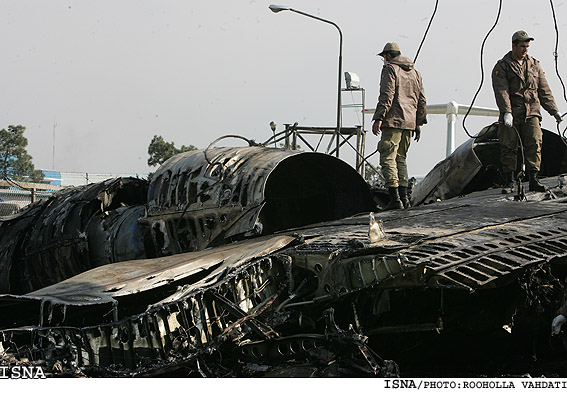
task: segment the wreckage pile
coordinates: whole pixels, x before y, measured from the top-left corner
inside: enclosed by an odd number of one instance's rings
[[[565,197],[555,178],[548,178],[549,193],[530,196],[542,201],[516,201],[493,190],[479,191],[466,197],[417,206],[405,211],[376,212],[374,224],[368,213],[376,209],[370,190],[354,170],[332,156],[255,147],[186,152],[164,164],[150,182],[146,200],[139,200],[146,187],[141,180],[119,179],[63,193],[0,222],[1,240],[0,282],[6,294],[0,296],[0,352],[3,364],[40,364],[49,375],[69,376],[467,376],[516,374],[535,369],[534,352],[543,360],[563,355],[550,345],[549,325],[563,299],[563,281],[567,274],[567,238]],[[34,232],[44,240],[44,249],[24,247]],[[34,225],[51,221],[58,232],[41,233]],[[371,224],[380,226],[379,237],[368,237]]]

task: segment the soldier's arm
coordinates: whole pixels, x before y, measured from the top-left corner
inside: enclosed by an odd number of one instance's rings
[[[419,93],[417,106],[416,123],[418,127],[427,123],[426,114],[427,116],[426,104],[426,100],[421,76],[418,72],[419,89]]]
[[[552,93],[543,71],[539,63],[536,60],[536,66],[538,78],[538,95],[540,102],[542,106],[549,114],[553,116],[559,112]]]
[[[493,69],[492,74],[492,84],[494,92],[496,103],[499,109],[500,113],[511,113],[512,111],[509,90],[509,84],[506,75],[505,65],[504,62],[499,61]]]
[[[395,94],[395,82],[396,76],[392,65],[387,64],[383,67],[381,75],[380,90],[379,98],[373,118],[373,120],[383,120],[388,112],[392,105]]]

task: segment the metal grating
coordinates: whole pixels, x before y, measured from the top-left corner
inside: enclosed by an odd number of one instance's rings
[[[503,228],[490,228],[464,234],[446,239],[442,242],[430,241],[409,249],[403,253],[411,264],[425,264],[433,273],[429,280],[429,285],[439,287],[463,287],[473,290],[520,269],[532,264],[548,260],[554,257],[563,257],[567,255],[567,230],[559,227],[543,229],[534,233],[526,232],[519,224],[515,227],[508,225]]]

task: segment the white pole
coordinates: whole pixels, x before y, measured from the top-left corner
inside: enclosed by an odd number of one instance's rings
[[[459,114],[463,115],[468,112],[469,116],[490,116],[495,117],[499,116],[499,110],[491,108],[474,106],[469,109],[469,105],[460,105],[453,101],[452,101],[447,104],[427,104],[427,114],[445,114],[447,118],[446,156],[449,156],[456,149],[456,121]],[[364,109],[362,113],[373,115],[375,111],[374,109]]]
[[[53,130],[52,147],[52,170],[56,169],[55,168],[55,141],[56,133],[55,129],[56,129],[57,124],[54,120]]]
[[[447,120],[447,128],[446,151],[446,158],[455,150],[456,140],[456,123],[459,106],[456,102],[452,101],[447,104],[446,114]]]

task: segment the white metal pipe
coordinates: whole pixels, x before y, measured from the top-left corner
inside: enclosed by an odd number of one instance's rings
[[[427,114],[445,114],[447,118],[446,156],[448,156],[456,149],[456,122],[458,114],[465,115],[468,111],[469,115],[478,116],[499,116],[499,110],[493,108],[472,106],[470,110],[468,105],[461,105],[453,101],[452,101],[447,104],[427,104]],[[373,115],[376,109],[364,109],[362,114],[369,114]]]
[[[456,121],[459,108],[459,104],[453,101],[452,101],[447,104],[446,108],[447,126],[446,149],[446,158],[455,150],[456,140]]]

